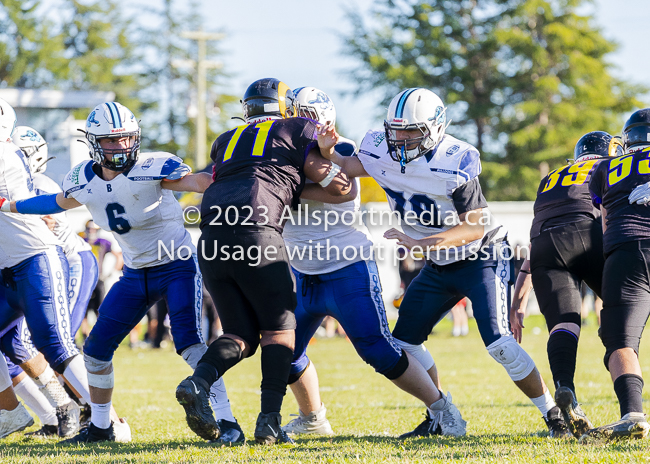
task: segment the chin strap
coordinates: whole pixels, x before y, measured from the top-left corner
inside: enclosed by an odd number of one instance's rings
[[[400,165],[402,174],[405,174],[406,158],[406,151],[405,147],[401,147]]]

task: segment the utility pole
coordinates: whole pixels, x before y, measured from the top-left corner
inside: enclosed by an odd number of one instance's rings
[[[185,31],[181,33],[181,37],[192,40],[196,40],[198,44],[198,61],[190,60],[174,60],[172,65],[176,67],[182,67],[188,65],[196,66],[197,76],[197,105],[196,128],[196,148],[194,164],[194,170],[197,171],[203,168],[206,164],[206,146],[207,128],[205,111],[206,109],[206,74],[207,69],[221,68],[222,64],[221,62],[206,60],[206,42],[209,40],[220,40],[224,38],[224,34],[204,32],[201,27],[198,31]]]

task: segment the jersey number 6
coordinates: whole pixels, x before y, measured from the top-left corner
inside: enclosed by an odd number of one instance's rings
[[[110,203],[106,206],[106,210],[109,226],[112,231],[117,233],[121,235],[127,233],[132,229],[127,219],[122,216],[126,214],[125,208],[121,204],[117,203]]]

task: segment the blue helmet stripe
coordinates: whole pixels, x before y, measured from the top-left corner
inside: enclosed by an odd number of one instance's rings
[[[115,107],[114,103],[110,102],[107,102],[106,105],[108,108],[111,114],[112,122],[114,128],[118,128],[121,127],[121,121],[119,117],[119,112],[117,111],[117,107]]]
[[[122,126],[122,124],[121,119],[119,114],[119,110],[117,106],[114,102],[110,102],[110,104],[113,108],[115,112],[116,118],[117,127],[121,128]]]
[[[105,103],[105,104],[109,110],[110,114],[111,114],[112,124],[114,128],[118,127],[116,126],[115,115],[112,107],[110,104],[110,102]]]
[[[396,113],[395,117],[398,118],[402,118],[403,116],[404,107],[407,100],[410,95],[417,90],[417,88],[413,88],[404,92],[401,97],[399,101],[396,109]]]

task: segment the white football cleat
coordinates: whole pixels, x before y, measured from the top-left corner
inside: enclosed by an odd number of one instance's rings
[[[318,410],[305,415],[300,411],[296,418],[292,420],[286,425],[281,428],[286,434],[308,434],[333,435],[333,431],[331,425],[326,417],[326,409],[323,403]]]
[[[132,436],[130,427],[125,418],[120,418],[117,422],[113,422],[113,428],[115,437],[115,441],[121,443],[128,443],[132,441]]]
[[[452,402],[452,395],[448,392],[446,398],[443,393],[442,397],[445,401],[441,409],[430,410],[430,414],[432,413],[436,416],[441,429],[442,435],[451,436],[462,436],[466,435],[466,428],[467,422],[463,419],[459,410]]]
[[[10,434],[16,432],[21,431],[34,424],[34,420],[23,405],[22,403],[19,403],[17,407],[12,411],[4,410],[0,410],[0,438],[4,438]]]

